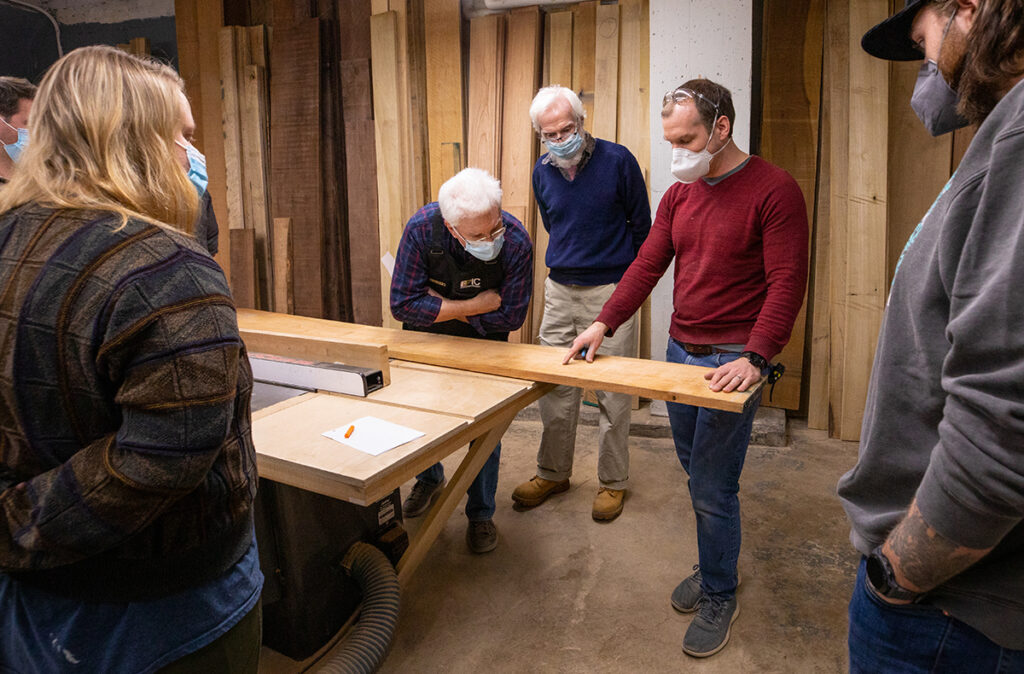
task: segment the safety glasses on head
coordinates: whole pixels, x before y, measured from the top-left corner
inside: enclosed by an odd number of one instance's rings
[[[680,104],[689,100],[696,104],[696,99],[699,98],[715,108],[716,118],[720,106],[718,102],[711,101],[710,99],[700,93],[685,87],[681,86],[664,94],[662,107],[668,106],[671,103]]]

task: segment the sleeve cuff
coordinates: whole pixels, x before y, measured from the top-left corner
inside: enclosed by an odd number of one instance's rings
[[[743,351],[751,351],[760,355],[770,362],[776,357],[781,350],[773,341],[762,338],[752,336],[744,347]]]
[[[481,319],[477,316],[468,316],[467,321],[471,327],[472,327],[481,335],[487,335],[486,330],[483,328]]]
[[[965,547],[976,549],[987,549],[996,545],[1020,522],[1020,518],[1003,516],[990,512],[978,512],[955,497],[953,490],[947,487],[948,478],[944,477],[956,472],[959,468],[951,466],[952,460],[940,445],[933,450],[931,460],[916,494],[916,502],[925,522],[942,536]]]

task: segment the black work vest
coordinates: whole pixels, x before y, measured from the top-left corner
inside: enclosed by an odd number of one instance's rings
[[[446,231],[442,216],[438,213],[432,222],[431,243],[427,257],[428,275],[428,285],[444,298],[455,300],[471,299],[485,290],[499,288],[504,278],[504,270],[498,258],[486,263],[471,255],[468,262],[460,264],[445,248],[445,237],[449,235]],[[495,332],[481,335],[470,324],[457,320],[450,320],[423,327],[403,323],[403,329],[449,335],[503,341],[508,341],[508,332]]]

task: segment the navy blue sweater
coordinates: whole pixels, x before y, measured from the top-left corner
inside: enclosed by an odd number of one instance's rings
[[[626,147],[596,138],[594,153],[572,181],[567,180],[553,163],[545,163],[546,153],[535,165],[532,182],[544,226],[550,236],[545,259],[552,280],[564,284],[592,286],[618,282],[635,257],[651,226],[650,204],[643,175],[635,158]]]

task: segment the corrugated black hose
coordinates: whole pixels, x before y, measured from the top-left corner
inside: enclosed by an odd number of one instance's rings
[[[358,540],[349,548],[342,561],[342,566],[359,586],[362,591],[363,598],[361,611],[357,621],[332,654],[317,671],[326,674],[370,674],[376,671],[382,663],[392,643],[398,618],[400,605],[400,589],[396,571],[386,556],[378,548]]]

